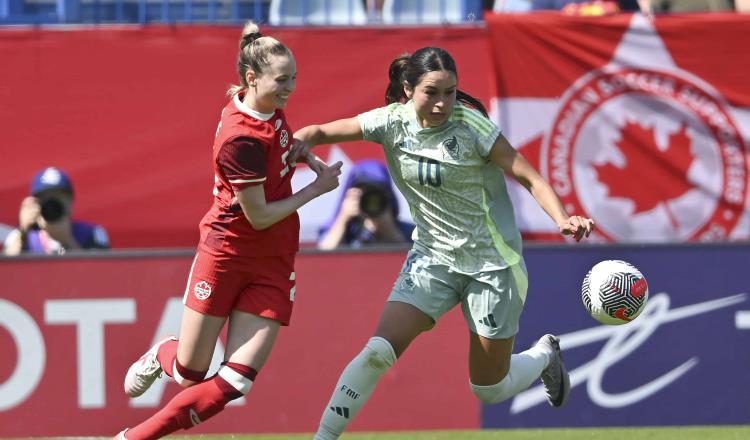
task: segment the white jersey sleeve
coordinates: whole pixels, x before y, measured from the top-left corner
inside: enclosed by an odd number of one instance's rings
[[[372,110],[358,115],[358,119],[363,135],[363,139],[384,145],[389,143],[388,133],[394,119],[391,114],[399,109],[400,104],[395,103],[388,106]]]

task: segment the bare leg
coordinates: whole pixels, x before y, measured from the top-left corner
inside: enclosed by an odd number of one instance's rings
[[[227,318],[205,315],[184,306],[179,341],[176,356],[179,365],[190,371],[204,374],[208,371],[218,337]],[[175,380],[183,387],[191,386],[201,380],[197,377],[185,378],[176,373]]]
[[[257,371],[261,369],[267,360],[278,334],[280,327],[280,323],[263,317],[234,310],[229,319],[228,338],[225,357],[225,361],[246,365]]]
[[[375,332],[375,336],[385,338],[392,346],[397,358],[403,353],[411,342],[422,332],[429,329],[433,324],[433,320],[417,308],[410,304],[399,302],[386,302],[377,327]]]

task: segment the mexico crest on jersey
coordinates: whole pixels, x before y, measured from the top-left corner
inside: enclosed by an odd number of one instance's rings
[[[442,145],[444,153],[451,157],[452,159],[457,160],[459,157],[459,146],[458,141],[455,135],[450,138],[443,141]]]

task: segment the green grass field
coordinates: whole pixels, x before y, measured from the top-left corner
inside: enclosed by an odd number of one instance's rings
[[[473,431],[405,432],[383,433],[354,433],[342,435],[342,440],[488,440],[492,439],[505,440],[584,440],[588,439],[627,440],[750,440],[750,425],[747,426],[693,427],[624,428],[590,428],[568,429],[518,429]],[[215,436],[200,436],[200,440],[308,440],[312,439],[312,434],[291,434],[287,435],[237,435]]]

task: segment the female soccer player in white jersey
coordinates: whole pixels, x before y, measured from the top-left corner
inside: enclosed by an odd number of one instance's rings
[[[561,234],[572,235],[577,241],[589,235],[595,225],[591,219],[568,215],[552,188],[528,162],[506,140],[478,100],[458,90],[456,63],[444,49],[428,47],[397,58],[390,65],[385,106],[351,118],[302,128],[294,136],[310,145],[365,139],[380,143],[383,147],[391,175],[408,202],[416,224],[414,242],[381,315],[375,334],[344,370],[324,411],[316,439],[325,440],[338,438],[372,393],[378,380],[420,333],[431,328],[445,312],[460,303],[470,333],[470,386],[482,402],[495,403],[511,398],[541,376],[551,406],[563,406],[569,393],[569,379],[562,361],[558,338],[546,334],[530,349],[518,354],[511,353],[527,291],[527,274],[521,251],[521,237],[514,220],[513,208],[506,189],[503,170],[523,185],[558,226]]]
[[[129,368],[124,385],[126,394],[134,398],[145,392],[163,371],[186,389],[177,394],[165,407],[143,423],[121,432],[116,438],[132,440],[154,439],[202,423],[222,410],[226,404],[248,392],[269,355],[281,326],[289,324],[294,300],[295,284],[294,259],[299,244],[299,221],[296,210],[313,199],[337,187],[341,163],[329,167],[307,154],[303,158],[317,174],[316,180],[296,193],[292,193],[291,180],[295,166],[288,158],[294,140],[282,110],[295,87],[296,65],[290,50],[275,38],[260,35],[255,24],[249,23],[244,27],[237,64],[241,85],[232,87],[215,136],[212,165],[215,174],[214,203],[200,224],[200,240],[184,297],[184,307],[179,340],[171,336],[159,342]],[[216,375],[204,380],[221,328],[228,322],[225,360]]]

